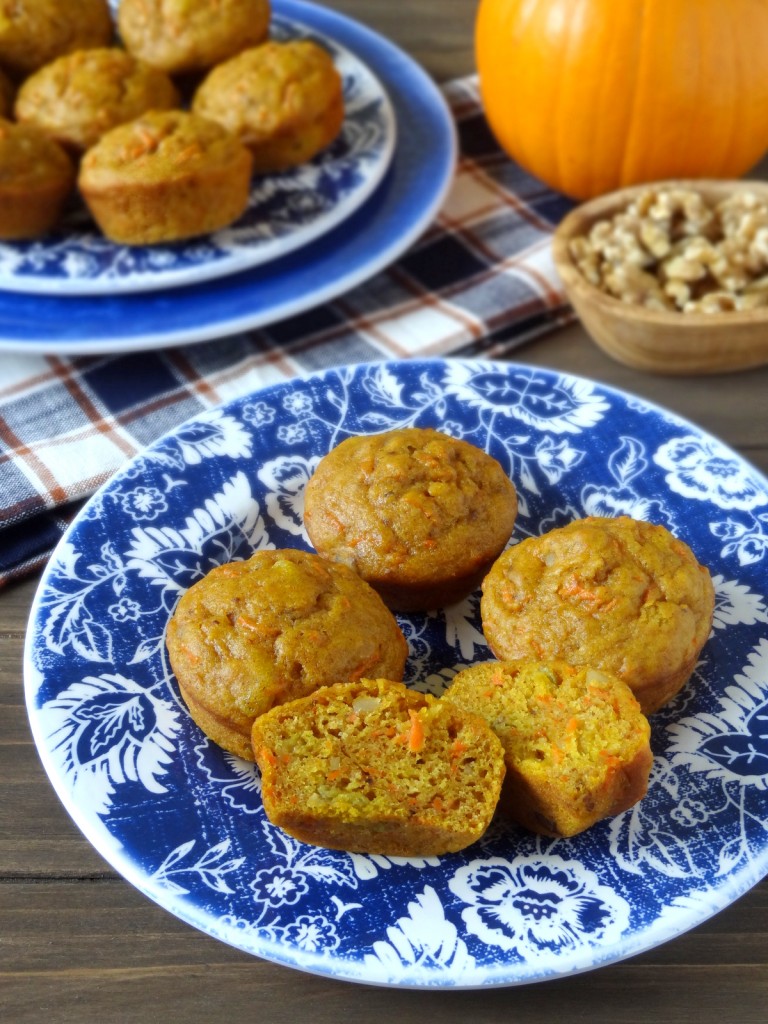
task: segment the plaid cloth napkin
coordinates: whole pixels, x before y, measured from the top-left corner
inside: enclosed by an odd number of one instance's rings
[[[460,157],[454,184],[434,225],[395,264],[334,302],[260,330],[200,344],[127,355],[71,358],[33,355],[0,355],[0,586],[37,569],[44,563],[82,501],[146,444],[203,409],[294,375],[338,365],[377,360],[451,355],[496,357],[572,317],[550,259],[551,230],[572,205],[520,170],[499,150],[482,114],[475,76],[448,83],[444,89],[458,126]]]

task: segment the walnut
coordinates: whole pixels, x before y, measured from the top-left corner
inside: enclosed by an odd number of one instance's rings
[[[591,283],[617,299],[651,308],[694,312],[717,313],[768,306],[768,204],[751,192],[739,192],[717,203],[709,204],[701,194],[689,189],[648,187],[641,192],[629,205],[611,218],[594,223],[587,234],[571,240],[570,253],[578,268]]]

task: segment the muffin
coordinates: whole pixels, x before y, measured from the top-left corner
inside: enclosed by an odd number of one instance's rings
[[[379,592],[390,607],[408,611],[434,609],[458,601],[476,587],[511,535],[517,508],[515,488],[495,459],[471,444],[428,428],[405,428],[371,436],[348,437],[321,460],[306,489],[304,514],[307,533],[318,552],[352,567]]]
[[[23,78],[60,56],[78,49],[107,46],[113,38],[113,24],[107,0],[26,0],[22,3],[3,3],[0,7],[0,64],[15,77]]]
[[[321,47],[307,39],[283,42],[271,41],[247,50],[212,70],[196,91],[193,101],[193,111],[217,121],[240,138],[253,151],[255,171],[262,173],[277,171],[304,163],[330,144],[340,132],[344,118],[343,83],[330,55]]]
[[[504,774],[504,759],[501,743],[481,717],[387,679],[365,679],[322,688],[312,695],[277,707],[255,721],[252,733],[253,750],[261,772],[264,809],[270,821],[299,840],[327,848],[398,857],[424,857],[459,851],[482,837],[495,811]]]
[[[646,715],[668,703],[689,678],[710,631],[714,607],[714,590],[708,570],[699,564],[689,547],[663,527],[625,517],[614,518],[588,517],[538,537],[526,539],[502,554],[482,584],[481,616],[484,634],[495,656],[503,660],[556,658],[615,674],[630,686]]]
[[[130,52],[147,63],[174,75],[207,70],[244,49],[262,42],[268,35],[271,13],[269,0],[121,0],[118,12],[118,26],[121,38]]]
[[[0,118],[0,239],[10,240],[31,239],[44,234],[57,223],[66,201],[74,189],[76,173],[73,163],[61,147],[32,126],[20,125]]]
[[[170,662],[191,716],[212,740],[241,757],[254,760],[249,737],[253,720],[276,705],[304,696],[327,684],[356,680],[371,673],[402,679],[408,646],[394,618],[374,592],[350,570],[308,552],[288,549],[260,551],[246,561],[229,563],[211,571],[183,595],[168,625],[167,644]]]
[[[494,730],[504,747],[506,772],[501,799],[502,809],[517,822],[532,831],[556,837],[568,837],[578,834],[600,820],[628,809],[645,795],[652,763],[649,723],[629,687],[614,676],[588,668],[576,668],[562,662],[517,662],[479,663],[458,673],[442,699],[482,716]]]
[[[108,131],[83,157],[78,178],[80,191],[91,213],[104,234],[120,244],[145,245],[179,240],[218,230],[238,219],[247,207],[251,173],[250,152],[234,137],[217,124],[185,111],[148,111],[137,119]]]
[[[20,87],[15,104],[15,113],[17,120],[35,125],[68,149],[78,153],[90,148],[110,129],[136,118],[150,110],[164,110],[179,106],[179,94],[168,76],[163,72],[147,65],[117,47],[74,51],[51,62],[30,76]]]

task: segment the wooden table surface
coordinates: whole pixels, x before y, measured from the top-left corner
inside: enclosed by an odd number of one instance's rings
[[[768,1013],[768,886],[766,880],[710,921],[650,952],[594,972],[542,984],[484,991],[431,992],[388,989],[332,981],[261,961],[197,932],[141,896],[103,861],[67,817],[43,771],[31,738],[23,702],[22,651],[26,620],[38,579],[33,578],[0,591],[0,1019],[9,1024],[98,1024],[220,1022],[245,1019],[277,1024],[349,1022],[414,1024],[432,1016],[444,1024],[546,1021],[634,1024],[650,1020],[726,1024],[764,1022]],[[660,378],[638,373],[607,359],[576,325],[531,342],[513,354],[520,361],[579,374],[636,393],[677,412],[712,432],[768,474],[768,367],[740,374],[707,378]],[[441,81],[473,70],[472,29],[476,0],[424,0],[408,5],[385,0],[347,0],[327,4],[364,22],[395,40]]]

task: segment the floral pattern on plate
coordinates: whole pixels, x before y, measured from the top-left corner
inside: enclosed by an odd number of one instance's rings
[[[32,613],[25,668],[29,717],[46,769],[71,815],[98,849],[137,887],[191,925],[259,956],[335,977],[388,985],[448,987],[519,984],[597,967],[669,940],[730,903],[768,870],[768,598],[766,594],[768,483],[725,445],[665,411],[587,380],[511,363],[436,361],[362,364],[276,385],[201,416],[154,444],[92,498],[58,548],[42,580]],[[209,743],[186,714],[164,652],[164,628],[181,593],[214,566],[261,548],[308,546],[301,519],[304,487],[320,457],[346,436],[414,425],[430,425],[482,447],[498,459],[518,486],[517,541],[588,514],[643,516],[675,530],[711,569],[718,597],[713,630],[689,685],[653,719],[654,766],[648,795],[632,809],[568,841],[536,837],[497,819],[483,839],[458,855],[411,860],[335,852],[303,845],[274,828],[263,815],[258,770]],[[406,682],[439,695],[460,666],[490,657],[480,626],[477,593],[436,614],[399,616],[410,650]]]
[[[301,166],[274,174],[254,177],[246,210],[236,223],[213,234],[183,242],[142,247],[117,245],[98,232],[82,203],[74,200],[60,227],[43,240],[0,243],[0,287],[10,290],[65,295],[90,295],[138,292],[198,283],[247,269],[284,256],[325,234],[355,212],[381,183],[393,156],[396,134],[394,111],[385,90],[373,72],[350,50],[309,26],[274,13],[269,34],[273,39],[308,38],[329,50],[343,79],[345,119],[340,135],[328,148]]]

